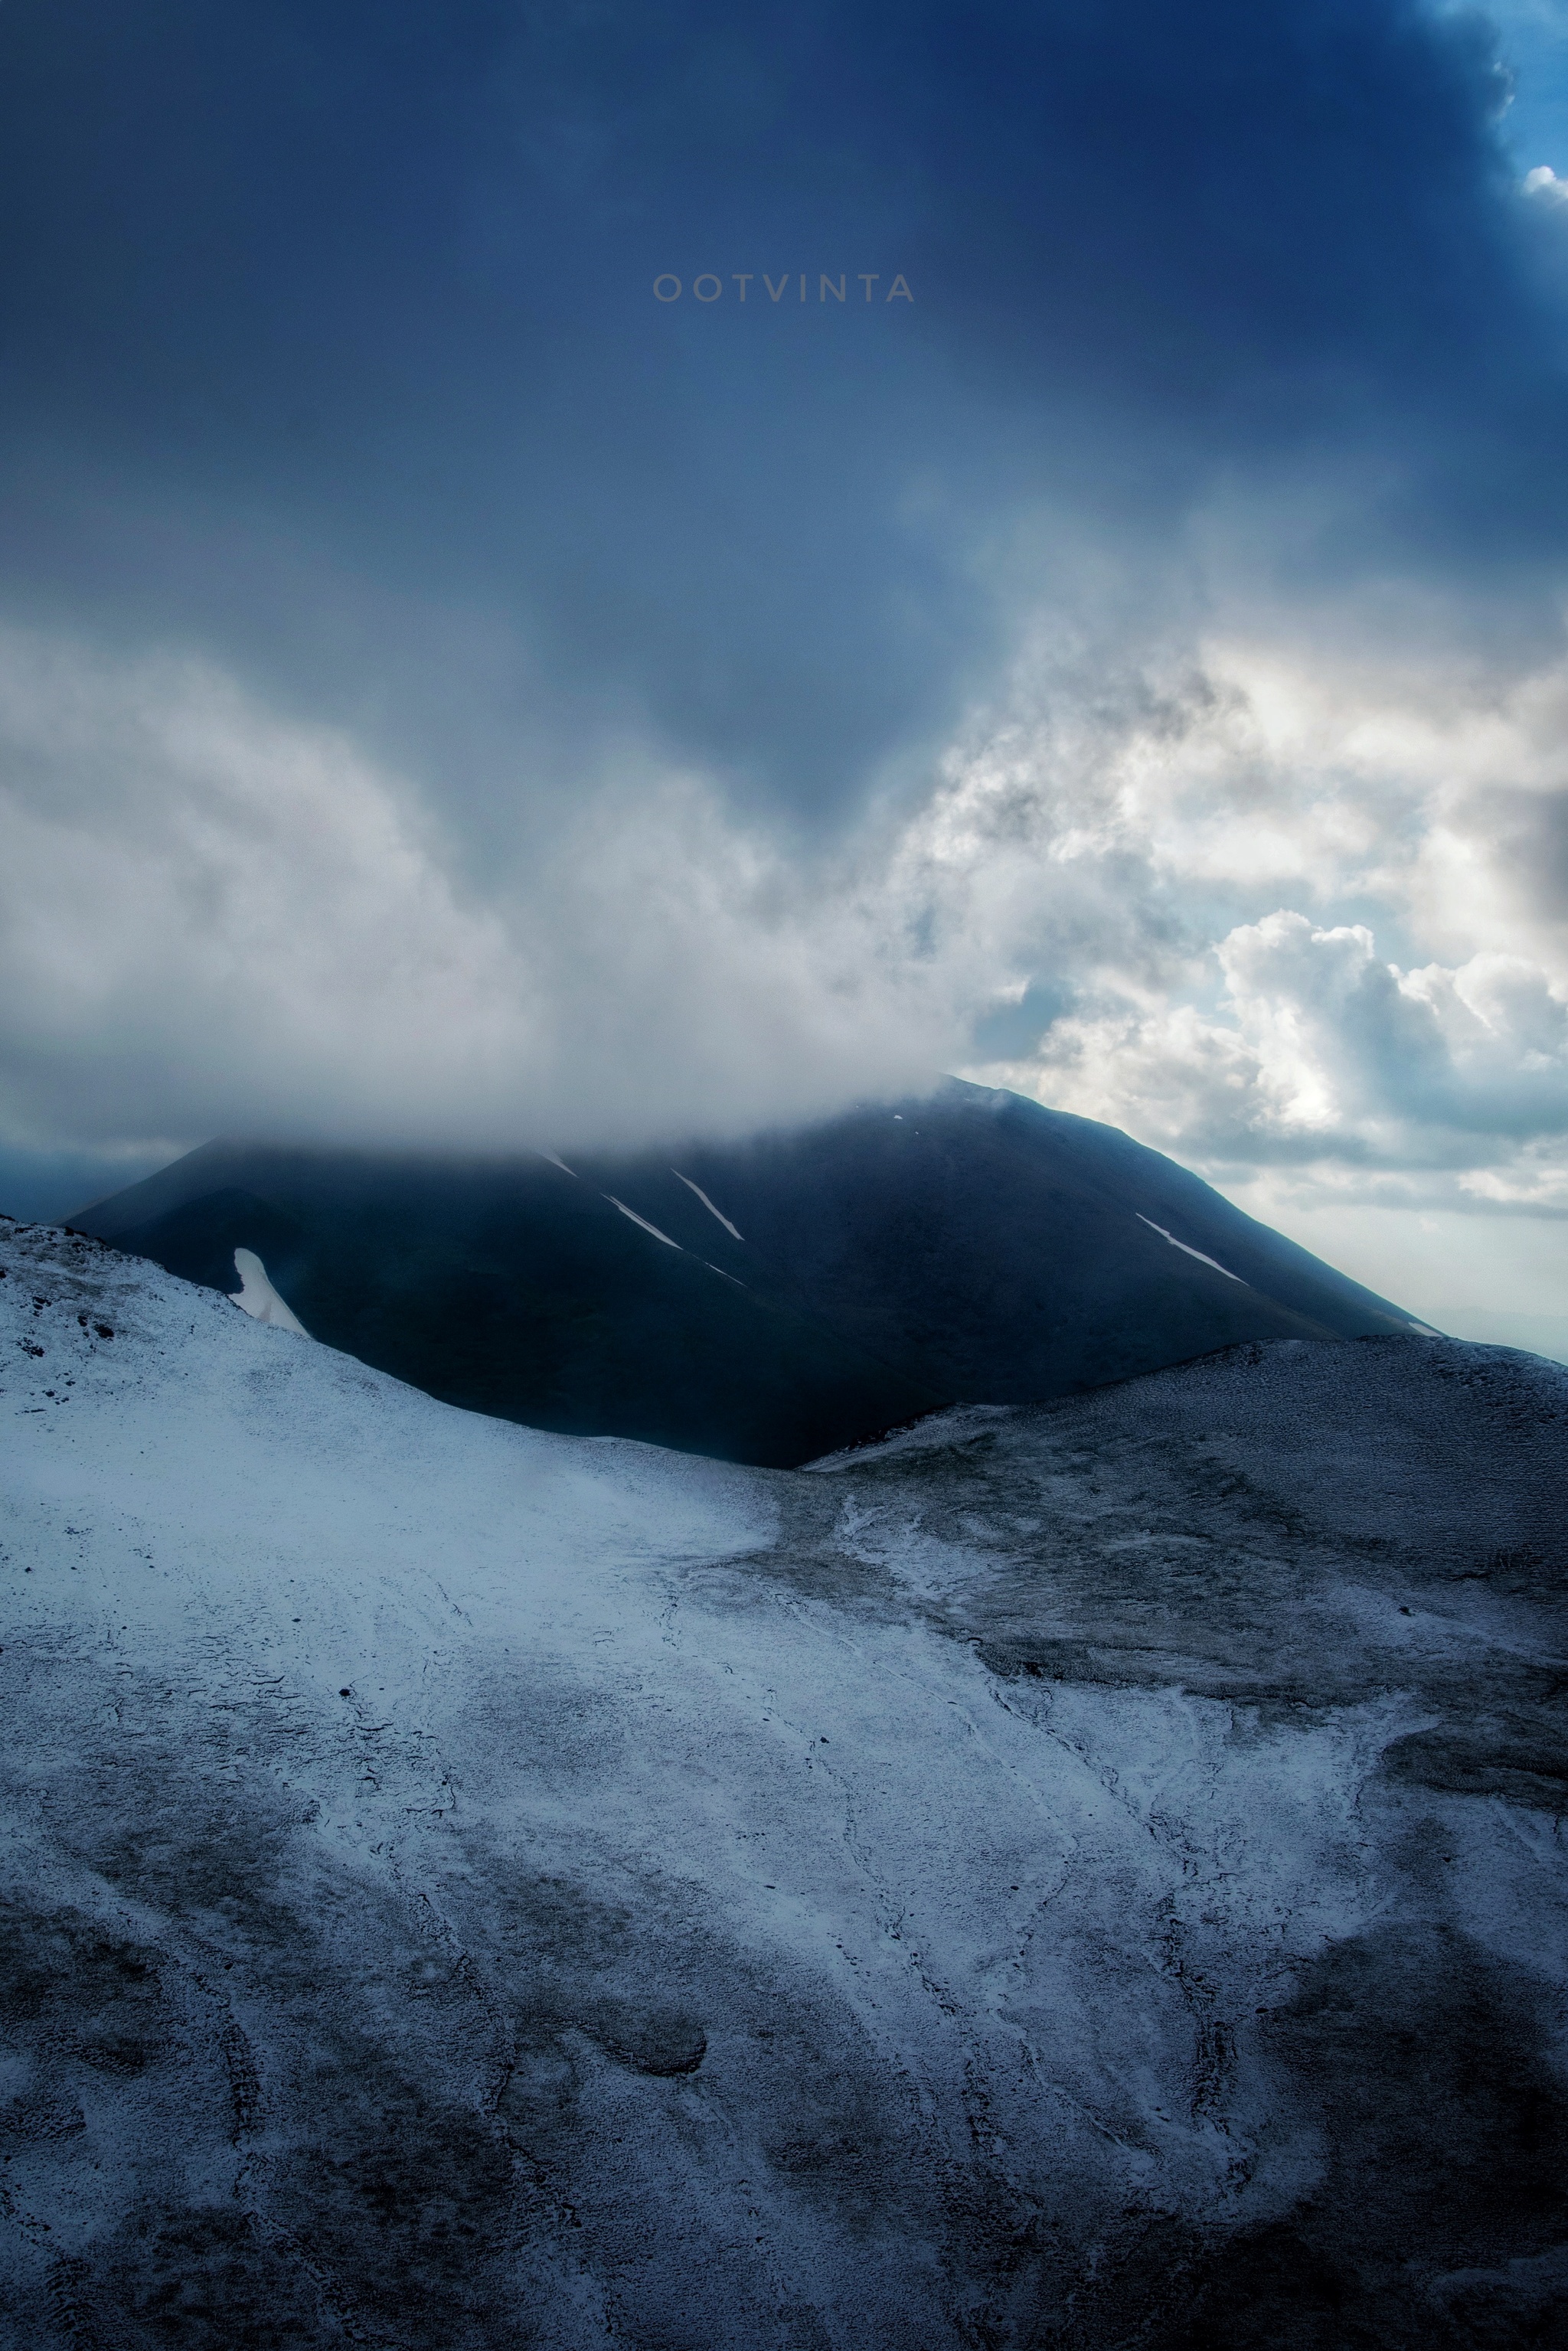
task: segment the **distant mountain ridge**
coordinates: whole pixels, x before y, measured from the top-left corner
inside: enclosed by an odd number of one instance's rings
[[[1093,1388],[1251,1340],[1339,1340],[1419,1329],[1410,1316],[1242,1213],[1195,1176],[1116,1130],[1000,1092],[947,1080],[937,1092],[738,1142],[655,1153],[467,1159],[218,1141],[71,1218],[73,1225],[186,1279],[235,1292],[235,1249],[250,1250],[310,1334],[448,1402],[562,1433],[623,1436],[760,1466],[790,1467],[955,1402],[1025,1403]]]

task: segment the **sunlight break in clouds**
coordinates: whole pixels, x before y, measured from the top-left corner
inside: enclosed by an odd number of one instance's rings
[[[1561,666],[1517,680],[1428,675],[1218,643],[1140,714],[1103,729],[1077,801],[1051,777],[1061,737],[1036,718],[1004,729],[971,761],[969,790],[1021,808],[1033,776],[1035,835],[1045,863],[1122,874],[1124,909],[1137,946],[1113,942],[1070,1006],[1029,1047],[982,1065],[987,1077],[1129,1129],[1230,1185],[1269,1165],[1314,1169],[1332,1195],[1568,1206],[1568,950],[1558,909],[1568,831],[1568,674]],[[1062,982],[1045,955],[1031,976],[1037,987]]]

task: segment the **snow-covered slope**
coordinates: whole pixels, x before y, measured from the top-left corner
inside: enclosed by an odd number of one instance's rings
[[[1563,1554],[1568,1374],[1524,1357],[1422,1339],[1259,1346],[1034,1411],[970,1410],[804,1472],[765,1472],[469,1416],[96,1242],[0,1223],[5,1856],[1,2113],[9,2342],[27,2346],[659,2346],[659,2351],[946,2351],[970,2346],[1474,2346],[1559,2339],[1567,2288]]]

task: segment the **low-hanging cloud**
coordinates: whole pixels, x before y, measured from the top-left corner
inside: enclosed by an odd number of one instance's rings
[[[338,730],[273,714],[207,663],[110,656],[76,642],[14,632],[0,639],[0,1092],[10,1141],[123,1147],[238,1131],[480,1147],[738,1130],[924,1083],[946,1064],[1122,1125],[1211,1173],[1311,1167],[1338,1185],[1528,1209],[1568,1202],[1568,959],[1549,861],[1563,841],[1568,667],[1463,676],[1242,640],[1187,645],[1119,670],[1098,644],[1040,641],[1022,656],[1006,703],[976,712],[914,809],[892,802],[830,861],[742,823],[709,782],[632,745],[583,783],[571,811],[478,881],[419,793]]]
[[[807,1113],[865,1085],[921,1080],[958,1039],[952,1005],[904,940],[886,892],[820,891],[734,821],[697,778],[640,768],[587,787],[573,815],[531,842],[526,867],[481,897],[418,798],[338,732],[272,716],[207,664],[172,658],[111,660],[77,644],[11,633],[0,639],[0,1023],[4,1099],[11,1139],[120,1144],[150,1136],[194,1140],[218,1130],[500,1146],[557,1135],[603,1140]]]

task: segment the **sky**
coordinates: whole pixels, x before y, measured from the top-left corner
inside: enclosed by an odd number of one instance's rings
[[[961,1073],[1123,1126],[1411,1310],[1482,1337],[1568,1331],[1568,0],[1474,10],[1376,0],[927,5],[337,5],[6,0],[0,35],[0,1207],[57,1215],[218,1133],[488,1148],[737,1133]]]

